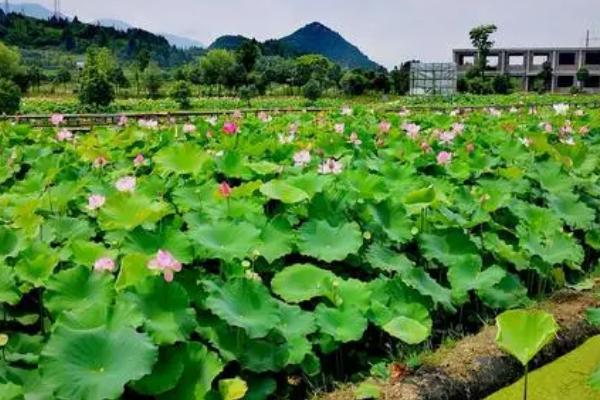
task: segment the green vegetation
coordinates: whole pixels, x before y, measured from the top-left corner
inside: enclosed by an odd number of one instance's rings
[[[402,115],[355,106],[325,114],[234,115],[226,119],[196,119],[182,126],[144,121],[82,133],[68,132],[55,115],[56,128],[39,129],[9,124],[0,126],[0,304],[5,317],[0,324],[0,340],[6,340],[0,378],[2,389],[37,397],[103,399],[144,395],[167,399],[228,398],[307,397],[311,388],[330,387],[335,380],[359,376],[387,357],[405,360],[436,343],[449,325],[479,326],[481,320],[502,310],[525,306],[555,290],[585,279],[597,264],[589,255],[598,249],[600,194],[597,189],[600,111],[557,106],[530,114],[526,108],[512,112],[485,110],[465,114],[418,112]]]
[[[598,400],[598,392],[594,391],[587,383],[587,378],[600,361],[600,336],[596,336],[577,349],[548,365],[532,372],[529,376],[529,400],[562,400],[566,399],[589,400]],[[519,399],[523,390],[524,379],[521,380],[489,397],[485,400],[512,400]]]

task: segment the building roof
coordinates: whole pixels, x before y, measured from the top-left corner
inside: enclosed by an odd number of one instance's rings
[[[503,51],[514,52],[518,53],[519,52],[532,51],[537,52],[560,51],[600,51],[600,47],[508,47],[504,48],[491,48],[490,53]],[[457,49],[453,49],[453,52],[476,52],[478,49],[470,48],[461,48]]]

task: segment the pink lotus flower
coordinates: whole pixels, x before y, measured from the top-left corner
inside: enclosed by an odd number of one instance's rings
[[[584,110],[580,109],[579,109],[575,111],[575,115],[578,116],[583,116],[584,114]]]
[[[425,153],[430,153],[432,150],[432,148],[429,143],[425,142],[422,142],[420,146],[421,150]]]
[[[456,135],[460,135],[464,132],[465,126],[464,124],[460,123],[454,123],[452,126],[452,132],[456,134]]]
[[[182,268],[182,264],[177,260],[173,256],[170,252],[163,250],[158,250],[157,255],[152,259],[148,263],[148,268],[152,270],[158,270],[163,273],[163,276],[166,282],[172,282],[174,277],[174,272],[180,272]]]
[[[568,104],[560,103],[562,104],[557,104],[553,105],[553,108],[556,114],[559,115],[566,115],[569,110],[570,106]]]
[[[229,198],[230,197],[232,193],[232,189],[228,183],[226,182],[222,182],[219,186],[218,190],[220,195],[225,198]]]
[[[293,122],[295,123],[290,124],[289,129],[289,134],[292,135],[296,135],[298,132],[299,127],[299,123],[297,122]]]
[[[195,132],[197,129],[195,125],[190,123],[187,123],[183,125],[183,132],[187,134]]]
[[[410,110],[409,110],[405,108],[402,109],[402,110],[398,112],[398,116],[403,117],[409,116],[410,114]]]
[[[342,173],[343,169],[343,165],[338,161],[332,158],[330,158],[322,163],[319,167],[319,173],[325,175],[330,174],[337,175]]]
[[[362,144],[362,140],[360,140],[356,132],[352,132],[354,133],[351,133],[348,143],[352,144],[356,146],[360,146]]]
[[[257,116],[260,121],[264,123],[267,123],[272,121],[272,117],[265,112],[264,111],[260,111]]]
[[[213,134],[211,130],[208,130],[206,134],[206,136],[208,139],[212,139],[214,135]]]
[[[449,164],[452,160],[453,155],[451,152],[443,151],[437,155],[437,161],[438,165],[445,165]]]
[[[487,109],[488,113],[492,116],[496,117],[500,117],[502,114],[503,113],[499,110],[493,107],[491,107]]]
[[[475,145],[472,143],[468,143],[465,147],[465,148],[468,154],[469,153],[473,153],[475,150]]]
[[[103,156],[99,156],[94,160],[93,165],[93,167],[97,169],[100,168],[101,168],[108,164],[108,160]]]
[[[239,110],[237,110],[233,112],[232,118],[235,120],[241,120],[243,117],[243,113]]]
[[[93,194],[88,197],[88,204],[87,208],[90,210],[96,210],[100,208],[105,204],[106,198],[102,195],[97,194]]]
[[[380,121],[378,128],[380,133],[385,134],[389,133],[389,130],[390,132],[392,126],[391,122],[386,121],[382,121],[381,123]]]
[[[110,272],[114,270],[115,268],[115,264],[114,260],[108,257],[103,257],[99,259],[94,263],[94,270],[100,272],[104,271],[108,271]]]
[[[128,193],[134,192],[134,191],[136,187],[136,178],[133,176],[125,176],[127,177],[120,178],[115,184],[116,189],[121,192],[130,192]]]
[[[292,144],[295,139],[295,135],[293,134],[287,135],[283,134],[279,134],[278,136],[278,140],[280,144]]]
[[[518,111],[518,109],[517,108],[513,106],[513,107],[510,108],[509,112],[512,113],[517,113]]]
[[[353,113],[353,109],[348,106],[344,106],[341,111],[341,114],[345,116],[351,116]]]
[[[151,120],[142,119],[138,120],[138,126],[142,128],[150,129],[154,130],[158,128],[158,121],[156,120]]]
[[[421,129],[420,126],[413,123],[406,123],[401,127],[405,130],[408,137],[414,140],[418,137]]]
[[[145,157],[140,153],[134,158],[133,163],[135,167],[139,167],[144,165],[145,163]]]
[[[63,123],[65,119],[64,116],[64,115],[56,113],[50,116],[49,120],[53,126],[54,125],[57,126]]]
[[[218,122],[218,118],[216,116],[212,116],[204,120],[210,125],[214,127],[217,123]]]
[[[520,143],[524,145],[522,146],[529,147],[530,147],[531,143],[532,143],[531,139],[527,138],[519,138]]]
[[[124,115],[121,115],[119,118],[118,122],[118,126],[120,126],[122,127],[127,125],[128,123],[128,117]]]
[[[449,145],[453,142],[456,136],[456,134],[452,131],[446,131],[439,134],[439,139],[441,144]]]
[[[297,167],[304,167],[310,163],[311,161],[311,156],[309,151],[307,150],[302,150],[300,151],[295,153],[293,157],[294,165]]]
[[[338,123],[334,125],[334,129],[336,133],[341,134],[343,134],[345,130],[345,124],[341,123]]]
[[[582,135],[586,135],[589,134],[590,130],[591,129],[587,126],[584,126],[579,129],[579,133]]]
[[[73,135],[71,131],[65,129],[61,129],[56,135],[56,139],[59,141],[70,141],[73,139]]]
[[[542,123],[541,125],[543,129],[546,133],[552,133],[553,129],[553,127],[550,123],[546,122],[547,123]]]
[[[237,124],[234,122],[225,122],[223,128],[223,132],[227,135],[234,135],[238,133],[239,132],[239,128]]]
[[[575,144],[575,141],[573,137],[571,136],[566,138],[560,139],[561,143],[566,144],[572,146],[576,145]]]
[[[459,115],[460,114],[460,110],[456,109],[452,110],[449,114],[451,117],[455,117]]]

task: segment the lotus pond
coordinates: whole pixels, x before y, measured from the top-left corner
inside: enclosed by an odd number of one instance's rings
[[[0,394],[6,399],[115,399],[119,398],[208,399],[307,398],[311,392],[360,375],[384,359],[401,359],[440,342],[452,331],[474,329],[503,310],[525,306],[559,288],[580,283],[597,267],[600,247],[600,161],[600,111],[559,105],[545,108],[441,113],[377,113],[360,107],[327,114],[239,115],[162,126],[152,121],[123,121],[120,127],[75,134],[62,127],[60,115],[53,118],[55,129],[34,129],[20,125],[0,125],[0,301],[3,317],[0,323]]]

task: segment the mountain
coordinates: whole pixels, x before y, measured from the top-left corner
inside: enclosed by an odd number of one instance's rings
[[[241,46],[244,42],[252,40],[248,38],[240,35],[224,35],[216,39],[209,47],[209,49],[218,49],[235,50]]]
[[[50,18],[55,15],[53,11],[39,4],[33,3],[9,3],[9,11],[40,19],[46,19]],[[6,12],[4,2],[0,7],[2,11]],[[61,14],[61,17],[65,17],[65,16]]]
[[[290,35],[280,39],[273,39],[262,43],[263,49],[270,53],[273,51],[280,53],[286,56],[295,56],[305,54],[319,54],[344,67],[352,69],[357,68],[372,70],[379,68],[380,66],[363,53],[355,46],[347,41],[338,33],[318,22],[313,22],[298,30]],[[251,40],[243,36],[226,35],[218,38],[210,45],[209,49],[223,49],[234,50],[240,47],[245,41]]]
[[[193,39],[172,34],[161,33],[160,35],[166,38],[172,46],[174,46],[180,49],[201,48],[205,47],[200,41]]]
[[[285,45],[300,52],[305,54],[309,53],[320,54],[327,57],[332,61],[348,68],[376,69],[380,66],[371,60],[355,46],[347,41],[338,33],[318,22],[314,22],[307,25],[288,36],[278,40]]]
[[[92,23],[105,27],[110,27],[120,31],[126,31],[129,29],[135,28],[132,25],[124,21],[115,19],[106,18],[102,18],[95,21]]]

